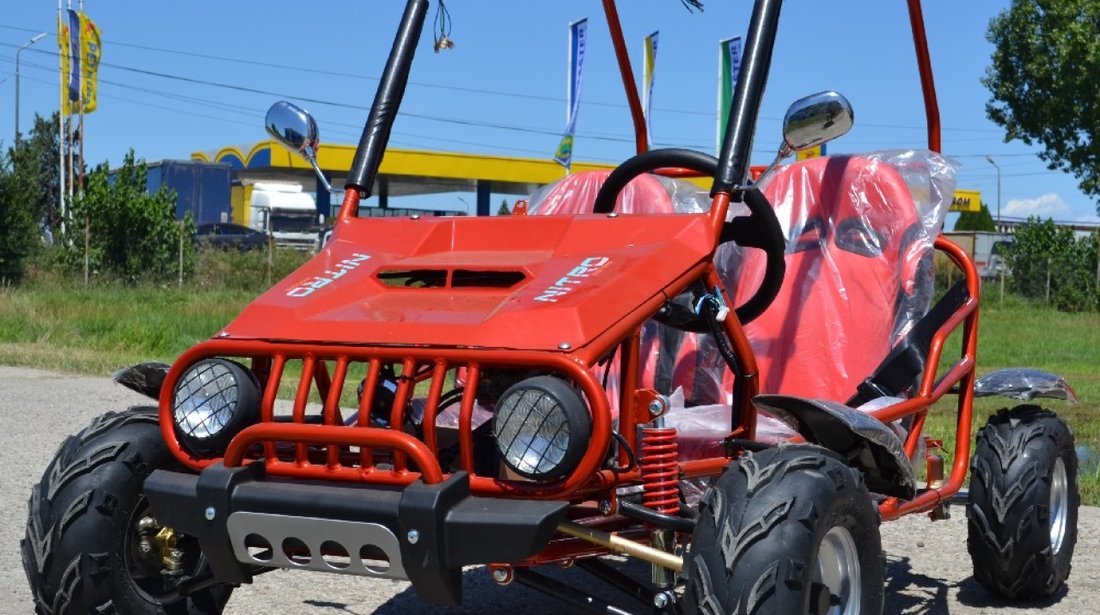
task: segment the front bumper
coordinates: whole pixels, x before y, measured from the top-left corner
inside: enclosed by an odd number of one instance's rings
[[[143,487],[159,523],[197,539],[217,581],[236,584],[249,582],[254,567],[278,567],[409,580],[425,603],[461,604],[461,569],[463,565],[518,562],[542,551],[565,514],[568,502],[477,497],[470,495],[469,476],[460,471],[438,484],[426,484],[419,480],[405,487],[279,480],[264,477],[262,464],[229,468],[217,463],[196,474],[157,470],[149,476]]]

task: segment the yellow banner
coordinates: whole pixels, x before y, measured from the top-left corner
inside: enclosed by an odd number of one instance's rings
[[[73,102],[78,98],[74,96],[78,91],[74,87],[79,88],[79,75],[74,75],[71,51],[71,31],[70,22],[66,15],[65,19],[59,15],[57,32],[58,36],[59,53],[61,61],[61,74],[62,82],[61,111],[62,115],[69,115],[73,113]]]
[[[81,63],[81,95],[83,112],[88,113],[95,111],[97,107],[97,76],[101,55],[101,40],[100,31],[93,21],[83,12],[79,12]]]
[[[981,211],[981,192],[973,190],[965,190],[957,189],[954,194],[952,205],[948,211],[977,213]]]
[[[823,156],[825,153],[825,148],[823,144],[799,151],[796,154],[796,160],[800,161]]]

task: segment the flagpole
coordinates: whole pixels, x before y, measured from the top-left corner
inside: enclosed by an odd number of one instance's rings
[[[84,187],[84,150],[83,146],[85,141],[84,112],[84,102],[85,87],[83,83],[84,74],[83,59],[82,60],[81,85],[80,92],[80,104],[79,131],[80,140],[79,155],[79,161],[80,165],[79,172],[79,180],[78,193],[82,194]],[[79,10],[83,13],[84,4],[84,0],[79,0]],[[83,55],[83,44],[80,51]]]
[[[64,166],[64,135],[63,131],[64,115],[64,104],[66,92],[66,76],[63,69],[64,51],[59,54],[59,73],[60,77],[59,100],[58,152],[59,160],[59,201],[61,213],[60,226],[60,238],[65,236],[66,225],[65,221],[67,213],[66,206],[66,192]],[[57,18],[58,38],[60,42],[62,26],[61,16],[62,6],[62,0],[58,0]]]
[[[715,151],[717,155],[721,150],[721,142],[722,138],[721,131],[723,112],[722,106],[723,60],[724,51],[721,38],[718,48],[717,75],[716,80],[717,87],[716,106]]]
[[[68,195],[71,204],[73,199],[74,189],[73,158],[73,129],[72,114],[70,113],[68,117],[67,128],[68,152],[68,166],[67,170],[68,176]],[[72,38],[74,34],[79,37],[79,33],[74,33],[72,30],[71,18],[70,20],[69,37],[69,48],[72,49]],[[70,57],[70,68],[71,70],[77,60],[77,57]],[[72,7],[72,0],[68,0],[67,10],[71,11]],[[74,55],[70,51],[70,56]]]

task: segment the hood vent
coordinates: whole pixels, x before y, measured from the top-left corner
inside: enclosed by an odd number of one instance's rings
[[[389,269],[377,273],[377,279],[386,286],[402,288],[508,289],[514,287],[528,277],[522,271],[479,270],[458,269],[454,270],[434,269]]]

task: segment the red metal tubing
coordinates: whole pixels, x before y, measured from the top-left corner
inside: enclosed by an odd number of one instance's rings
[[[622,80],[630,111],[636,139],[636,153],[641,154],[649,149],[648,139],[644,114],[635,84],[632,68],[614,0],[603,0],[603,6]]]
[[[359,191],[353,187],[345,188],[345,194],[337,216],[337,222],[353,218],[357,216],[360,199]]]
[[[915,49],[921,82],[926,114],[928,138],[928,149],[941,153],[940,122],[938,104],[920,0],[908,0],[908,7]]]
[[[436,429],[436,422],[438,411],[438,405],[441,397],[444,380],[446,376],[447,364],[443,361],[436,360],[432,370],[430,390],[426,403],[424,417],[422,423],[425,444],[433,452],[438,452],[438,443]]]
[[[473,411],[476,400],[476,391],[480,376],[480,367],[476,364],[469,364],[467,368],[467,374],[466,383],[461,402],[459,416],[460,459],[462,468],[470,474],[474,474],[474,470],[472,426],[472,419]]]
[[[368,373],[364,383],[363,393],[360,397],[359,409],[356,422],[358,427],[370,427],[371,412],[380,376],[381,362],[377,359],[372,358],[368,363]],[[360,454],[360,467],[365,468],[373,466],[373,450],[369,447],[361,447]]]
[[[272,424],[274,403],[285,360],[290,358],[346,357],[348,361],[367,362],[369,367],[364,393],[360,402],[359,429],[341,426],[323,426],[329,429],[351,432],[391,433],[419,442],[395,429],[368,429],[371,406],[380,376],[381,364],[410,361],[419,363],[465,364],[471,366],[536,367],[557,372],[580,386],[589,405],[593,421],[590,445],[575,470],[563,480],[547,483],[502,480],[494,477],[472,477],[471,483],[475,492],[486,495],[507,495],[558,499],[577,492],[587,493],[614,485],[617,479],[609,472],[604,477],[600,466],[606,454],[611,436],[610,412],[605,393],[586,363],[574,355],[556,352],[429,348],[367,347],[287,343],[217,338],[196,345],[181,355],[166,377],[160,402],[162,432],[167,446],[182,464],[194,470],[200,470],[216,462],[217,458],[196,458],[185,450],[174,433],[171,404],[172,394],[184,369],[203,358],[219,356],[271,356],[275,358],[265,391],[261,412],[262,424],[253,427],[290,428],[285,432],[275,432],[276,439],[263,442],[265,459],[272,475],[328,480],[361,481],[401,485],[413,481],[418,473],[373,468],[373,448],[380,446],[378,438],[362,438],[348,434],[352,446],[360,446],[360,468],[348,467],[330,468],[325,464],[294,464],[277,461],[275,442],[313,443],[321,446],[340,445],[341,441],[309,440],[305,435],[324,433],[319,431],[293,432],[298,427],[322,427],[315,425]],[[232,444],[234,455],[243,456],[245,443]],[[463,445],[472,460],[472,440]],[[397,452],[409,454],[406,448],[393,448]],[[410,453],[415,463],[423,463]],[[294,439],[295,432],[304,439]],[[470,397],[470,414],[474,400]]]
[[[620,344],[620,396],[619,411],[620,433],[626,441],[627,445],[631,451],[638,451],[637,433],[638,419],[636,407],[636,399],[634,393],[638,387],[641,366],[640,355],[640,330],[636,327],[632,334]],[[619,465],[625,467],[631,463],[630,454],[625,448],[619,451]]]
[[[391,409],[389,423],[391,429],[402,430],[405,423],[405,410],[408,405],[414,385],[414,381],[417,364],[413,359],[407,358],[404,362],[402,368],[402,376],[398,382],[394,400]],[[394,467],[399,472],[406,470],[406,459],[404,454],[398,451],[394,456]]]
[[[316,359],[311,355],[303,359],[302,371],[295,397],[292,414],[292,421],[297,424],[305,424],[305,408],[311,387]],[[306,446],[302,444],[296,445],[295,460],[297,464],[304,465],[308,463]]]
[[[249,426],[240,432],[232,441],[227,449],[223,462],[226,467],[237,467],[242,465],[247,451],[252,445],[262,442],[287,442],[306,444],[372,447],[382,447],[404,453],[416,463],[421,477],[426,483],[442,482],[443,474],[432,452],[421,442],[408,434],[390,429],[366,428],[350,428],[338,426],[266,423]],[[328,474],[328,468],[316,467],[322,477]]]
[[[325,401],[323,412],[323,425],[342,426],[342,417],[340,411],[340,398],[347,372],[348,360],[346,356],[340,356],[337,361],[330,389]],[[330,469],[340,466],[339,448],[335,446],[329,446],[327,453],[327,464]]]

